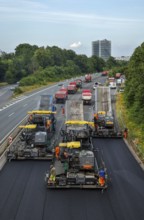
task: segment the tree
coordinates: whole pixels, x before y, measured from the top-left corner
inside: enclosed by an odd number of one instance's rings
[[[135,50],[131,58],[129,63],[127,72],[126,76],[127,80],[126,79],[125,98],[127,106],[130,110],[130,111],[134,118],[138,123],[143,123],[143,121],[141,120],[144,115],[143,111],[144,109],[144,101],[143,103],[144,97],[144,74],[144,61],[143,63],[144,57],[144,42],[142,45],[135,49]]]
[[[108,69],[112,69],[110,68],[114,67],[118,65],[117,62],[114,57],[110,56],[108,60],[106,62],[106,66]]]
[[[5,77],[7,66],[2,60],[0,57],[0,82],[4,82],[5,81]]]

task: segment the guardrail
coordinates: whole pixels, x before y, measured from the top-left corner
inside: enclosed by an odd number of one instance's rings
[[[8,133],[1,142],[0,147],[0,170],[2,169],[5,164],[7,160],[7,155],[6,157],[7,151],[7,149],[11,147],[10,146],[14,143],[13,142],[11,143],[10,144],[8,139],[10,135],[11,136],[13,141],[15,140],[15,139],[22,129],[18,127],[20,126],[18,125],[24,125],[28,122],[27,121],[28,116],[27,115],[24,119],[19,122],[20,123],[16,125],[11,131],[11,132]]]

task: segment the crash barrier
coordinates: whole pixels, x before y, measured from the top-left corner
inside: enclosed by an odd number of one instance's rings
[[[6,152],[9,147],[10,149],[10,147],[13,143],[13,142],[16,137],[20,132],[23,129],[19,128],[19,125],[25,125],[27,122],[28,116],[27,116],[21,121],[20,122],[20,123],[15,126],[4,138],[1,142],[0,145],[0,170],[1,170],[6,162],[7,158],[6,157]]]

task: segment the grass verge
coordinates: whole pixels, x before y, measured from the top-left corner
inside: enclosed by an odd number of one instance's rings
[[[15,88],[14,92],[13,97],[15,97],[19,95],[23,95],[22,94],[37,90],[37,89],[44,88],[47,86],[49,86],[55,84],[55,81],[54,83],[52,82],[50,83],[45,84],[47,85],[39,85],[25,86],[20,86]]]
[[[4,82],[0,82],[0,87],[8,85],[8,83]]]
[[[129,113],[126,107],[124,100],[124,94],[122,93],[118,93],[116,99],[116,112],[119,124],[121,129],[128,128],[128,140],[131,145],[139,157],[142,161],[143,163],[144,161],[144,125],[142,126],[140,126],[134,122]]]

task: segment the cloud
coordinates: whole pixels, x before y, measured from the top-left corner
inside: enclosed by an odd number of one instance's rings
[[[129,28],[133,29],[134,25],[136,27],[140,27],[144,24],[144,19],[130,18],[107,16],[100,15],[96,14],[88,14],[69,12],[58,10],[55,7],[54,11],[50,6],[51,5],[45,2],[47,1],[41,2],[38,0],[12,0],[14,1],[9,0],[5,1],[6,0],[0,0],[1,1],[0,6],[0,23],[13,22],[17,22],[15,23],[22,22],[26,22],[45,23],[63,25],[69,25],[92,28],[106,29],[122,29],[124,30]],[[74,44],[73,48],[77,48],[78,47]],[[6,25],[2,25],[0,26],[4,26]]]
[[[75,42],[70,45],[70,48],[79,48],[82,44],[80,41],[79,42]]]

